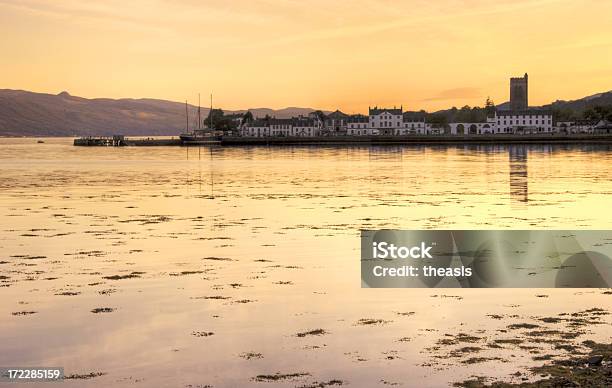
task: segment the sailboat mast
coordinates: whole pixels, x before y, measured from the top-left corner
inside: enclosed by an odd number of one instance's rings
[[[202,129],[201,128],[201,124],[200,107],[200,94],[198,94],[198,130]]]
[[[211,92],[210,99],[210,130],[212,131],[214,127],[213,126],[213,107],[212,98],[212,94]]]
[[[189,130],[189,126],[188,113],[188,108],[187,99],[185,103],[186,119],[186,131],[188,134]]]

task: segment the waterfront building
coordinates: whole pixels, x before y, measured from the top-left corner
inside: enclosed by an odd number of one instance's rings
[[[337,135],[343,135],[347,133],[347,121],[350,116],[338,110],[337,110],[326,116],[324,126],[325,129],[328,134]]]
[[[300,117],[292,119],[292,125],[290,133],[291,136],[314,136],[319,135],[320,129],[320,123],[316,120],[312,118]]]
[[[355,136],[366,135],[395,135],[426,134],[431,132],[431,126],[425,122],[425,114],[420,112],[402,112],[402,108],[398,109],[397,108],[389,109],[370,108],[368,116],[358,114],[349,116],[347,120],[347,134]]]
[[[347,134],[353,136],[366,135],[370,135],[374,134],[373,130],[370,126],[369,117],[361,114],[355,114],[357,115],[352,115],[348,117],[346,121],[347,125]]]
[[[313,118],[300,116],[300,117],[281,119],[274,118],[266,119],[257,119],[240,127],[240,136],[256,137],[279,136],[315,136],[320,135],[321,129],[321,122]]]
[[[555,131],[557,132],[570,133],[572,132],[572,128],[574,124],[574,121],[557,121],[555,127]]]
[[[510,110],[515,111],[524,111],[529,109],[528,100],[528,76],[526,72],[523,77],[512,77],[510,80]]]
[[[265,120],[260,119],[256,119],[241,127],[239,132],[241,136],[260,137],[265,137],[270,136],[270,128],[268,122]]]
[[[396,131],[397,135],[424,134],[429,133],[431,129],[430,125],[425,122],[426,115],[421,112],[404,112],[402,116],[402,124],[401,128]]]
[[[594,132],[596,127],[601,123],[596,120],[589,120],[581,119],[579,120],[567,121],[557,122],[555,126],[555,131],[563,133],[578,133],[589,134]]]
[[[465,135],[486,134],[490,134],[495,133],[495,127],[494,123],[490,122],[464,122],[462,123],[449,123],[449,133],[453,135]]]
[[[506,111],[502,110],[496,110],[492,123],[494,128],[493,133],[514,134],[543,133],[555,132],[559,129],[554,126],[552,112],[540,109],[529,109],[528,100],[528,76],[526,72],[523,77],[512,77],[510,80],[510,110]]]
[[[593,131],[593,133],[600,134],[611,134],[612,132],[612,122],[607,120],[601,120],[594,126]]]
[[[521,134],[530,133],[553,132],[554,129],[552,113],[550,111],[531,109],[533,110],[515,111],[495,111],[495,133],[504,133]]]
[[[289,136],[291,132],[293,124],[293,120],[289,118],[287,119],[281,119],[273,118],[269,120],[270,132],[271,136]]]
[[[397,129],[403,128],[403,108],[381,108],[375,107],[373,108],[369,107],[369,119],[370,127],[377,130],[382,135],[394,135]]]

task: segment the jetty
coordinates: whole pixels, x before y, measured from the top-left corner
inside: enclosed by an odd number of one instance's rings
[[[150,137],[142,138],[129,138],[122,135],[117,135],[113,136],[88,136],[74,139],[73,146],[101,146],[112,147],[135,146],[172,146],[191,145],[186,142],[181,141],[181,139],[177,137],[165,138],[154,138]],[[209,144],[220,144],[220,141],[213,141]]]

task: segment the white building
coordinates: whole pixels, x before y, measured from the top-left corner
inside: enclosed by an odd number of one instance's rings
[[[355,136],[366,135],[400,135],[423,134],[429,133],[431,129],[430,125],[425,122],[425,114],[412,112],[407,112],[403,113],[401,108],[386,109],[370,108],[369,112],[370,116],[360,115],[352,115],[346,119],[347,130],[347,134]]]
[[[267,122],[260,119],[256,119],[240,127],[240,136],[257,137],[265,137],[270,136],[270,128]]]
[[[381,108],[375,107],[373,108],[369,108],[369,120],[370,128],[378,130],[380,134],[387,135],[391,135],[395,134],[396,130],[403,127],[403,108]]]
[[[349,116],[346,120],[347,132],[348,135],[356,136],[363,135],[371,135],[375,134],[373,130],[370,126],[369,117],[367,116],[358,114]]]
[[[612,122],[611,122],[607,120],[600,120],[595,126],[593,129],[593,132],[599,134],[608,134],[612,133]]]
[[[291,136],[315,136],[319,135],[321,127],[320,122],[316,119],[300,117],[292,119],[292,123]]]
[[[495,133],[540,133],[553,132],[553,120],[552,113],[544,110],[528,110],[524,111],[496,111],[494,120],[495,126]]]
[[[290,136],[293,124],[292,119],[279,119],[273,118],[268,120],[271,136]]]
[[[495,124],[492,122],[479,122],[469,123],[449,123],[450,130],[450,134],[455,135],[461,135],[484,134],[490,134],[495,133]]]
[[[327,134],[336,135],[343,135],[347,133],[348,127],[348,119],[350,116],[338,110],[334,111],[326,116],[324,124],[324,128]]]
[[[418,134],[420,135],[428,133],[431,131],[431,126],[425,122],[425,114],[418,112],[404,112],[402,119],[402,127],[396,131],[396,135],[403,135]]]
[[[316,136],[320,134],[321,122],[313,118],[300,117],[288,119],[278,119],[274,118],[268,119],[257,119],[240,127],[240,132],[241,136],[254,137],[283,136]]]
[[[590,120],[577,120],[573,121],[567,121],[557,122],[555,126],[556,131],[562,133],[570,133],[574,134],[577,133],[594,133],[596,127],[600,124],[596,121]]]

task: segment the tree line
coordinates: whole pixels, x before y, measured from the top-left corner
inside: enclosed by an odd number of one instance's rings
[[[576,110],[569,108],[553,108],[552,111],[556,121],[568,121],[583,120],[596,121],[605,120],[612,121],[612,105],[595,105],[597,106],[589,107],[583,110]]]

